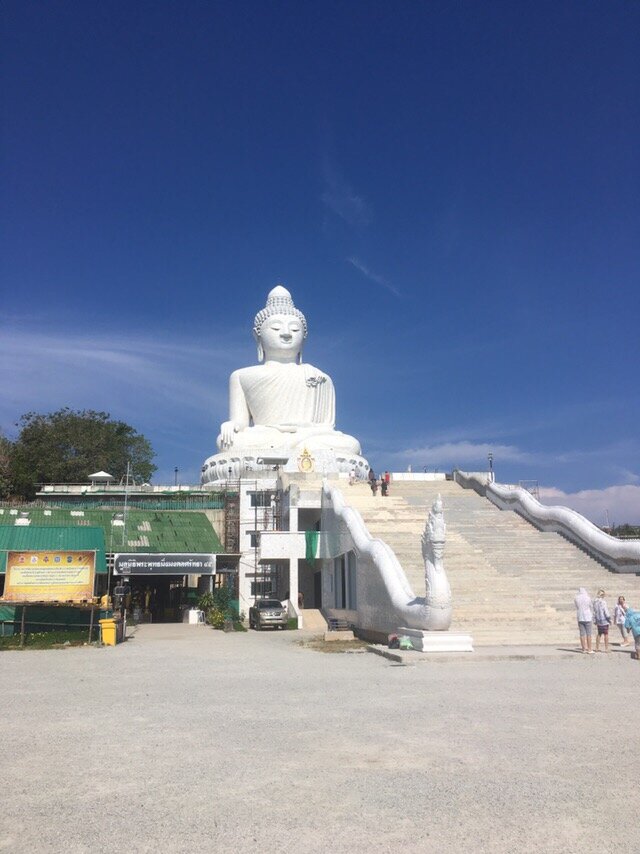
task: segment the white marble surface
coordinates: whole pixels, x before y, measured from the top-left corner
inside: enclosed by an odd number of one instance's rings
[[[426,596],[425,600],[426,620],[426,628],[432,631],[445,631],[450,628],[452,617],[452,599],[450,586],[446,574],[443,561],[446,537],[446,528],[442,498],[439,493],[428,515],[422,540],[422,551],[425,564],[425,580]]]
[[[407,627],[399,627],[396,632],[399,636],[404,635],[410,638],[415,650],[421,652],[435,652],[439,653],[446,652],[473,652],[473,641],[471,635],[453,632],[424,631]]]
[[[393,632],[400,625],[435,634],[446,634],[451,621],[451,593],[442,562],[445,532],[441,501],[438,508],[434,508],[427,522],[423,543],[425,560],[425,591],[419,596],[414,592],[396,555],[386,542],[371,536],[359,512],[348,505],[342,491],[325,480],[319,557],[329,560],[351,551],[356,552],[358,628],[387,633]],[[324,586],[323,601],[332,603],[330,586]]]
[[[607,534],[579,513],[565,506],[545,506],[526,490],[518,486],[496,483],[486,474],[457,471],[453,474],[457,483],[466,488],[471,488],[488,498],[501,509],[515,511],[543,531],[553,531],[559,533],[613,570],[619,572],[640,572],[640,540],[621,540]]]
[[[302,362],[302,352],[307,333],[306,318],[294,304],[289,291],[279,285],[269,293],[266,306],[257,313],[254,323],[254,335],[257,343],[259,364],[236,370],[231,374],[229,384],[229,419],[221,424],[217,441],[218,453],[208,458],[202,468],[201,481],[205,483],[248,475],[263,468],[258,461],[260,457],[280,457],[286,460],[284,471],[316,471],[322,474],[348,471],[354,466],[359,477],[366,477],[369,469],[357,439],[335,429],[335,389],[330,376],[315,366]]]

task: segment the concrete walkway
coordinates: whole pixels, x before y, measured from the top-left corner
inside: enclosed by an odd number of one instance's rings
[[[567,644],[562,646],[550,645],[479,646],[471,653],[424,654],[412,651],[392,650],[380,645],[370,645],[370,651],[390,660],[399,661],[408,665],[439,663],[443,664],[455,662],[505,661],[548,660],[570,659],[583,656],[591,660],[602,657],[607,659],[614,656],[631,661],[631,655],[634,650],[633,646],[622,648],[618,645],[611,647],[609,655],[602,652],[590,656],[582,653],[581,648]]]
[[[297,632],[221,633],[205,627],[181,626],[142,626],[120,647],[0,653],[3,693],[3,803],[0,812],[0,850],[20,852],[186,851],[363,852],[574,852],[592,850],[597,825],[599,852],[640,850],[639,795],[634,773],[640,759],[639,721],[640,664],[621,654],[590,656],[544,653],[521,661],[498,655],[407,667],[372,654],[329,654],[306,648]]]

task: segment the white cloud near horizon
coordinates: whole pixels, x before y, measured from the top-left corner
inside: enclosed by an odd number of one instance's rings
[[[541,487],[539,491],[541,502],[546,505],[558,505],[570,507],[583,515],[599,526],[604,526],[606,522],[607,510],[610,523],[614,525],[640,523],[640,486],[635,484],[613,485],[602,489],[583,490],[572,493],[568,493],[554,487]]]
[[[380,285],[399,298],[402,296],[399,290],[382,276],[373,272],[362,262],[356,257],[351,256],[345,260],[360,272],[368,279]]]

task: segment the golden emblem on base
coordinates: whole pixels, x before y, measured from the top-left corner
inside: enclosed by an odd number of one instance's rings
[[[315,462],[309,451],[305,448],[302,453],[298,460],[298,467],[300,472],[306,473],[313,472],[315,467]]]

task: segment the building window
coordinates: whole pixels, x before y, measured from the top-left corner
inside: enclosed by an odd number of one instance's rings
[[[346,609],[355,610],[357,607],[357,574],[356,557],[355,552],[351,552],[341,555],[334,559],[335,599],[335,607],[339,609]]]
[[[275,580],[271,579],[251,582],[251,597],[270,597],[275,594]]]
[[[266,508],[270,508],[274,496],[271,491],[260,491],[258,492],[252,492],[248,493],[250,497],[251,507]]]
[[[355,552],[351,551],[347,555],[347,594],[348,608],[352,610],[357,609],[357,562]]]

